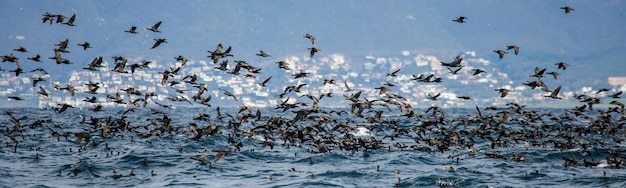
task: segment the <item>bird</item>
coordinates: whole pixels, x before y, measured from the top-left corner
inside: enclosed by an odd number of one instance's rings
[[[398,76],[395,74],[401,70],[401,68],[398,69],[392,72],[386,74],[386,76],[390,76],[393,77]]]
[[[459,23],[466,23],[465,20],[466,18],[467,20],[467,17],[461,16],[460,16],[455,19],[451,20],[451,21]]]
[[[477,69],[479,68],[475,69],[470,69],[475,72],[471,75],[475,76],[481,73],[485,72],[487,72],[482,69]]]
[[[563,62],[558,62],[560,63],[556,63],[554,64],[558,66],[557,69],[561,69],[566,70],[569,65],[567,63]]]
[[[29,51],[25,48],[21,46],[18,48],[12,50],[14,51],[23,52],[27,52]]]
[[[38,54],[36,56],[27,58],[27,59],[37,62],[43,62],[39,59],[42,57]]]
[[[432,95],[429,93],[428,92],[427,97],[428,99],[433,100],[437,100],[437,99],[441,94],[442,93],[438,93],[434,95]]]
[[[223,91],[223,93],[224,95],[232,97],[235,101],[238,101],[236,97],[237,96],[235,96],[231,93],[227,91],[222,89]]]
[[[258,83],[258,85],[262,87],[266,87],[267,82],[273,77],[271,76],[269,77],[262,82]]]
[[[67,25],[70,26],[75,26],[74,23],[74,22],[76,18],[76,14],[73,14],[66,23],[62,23]]]
[[[557,79],[557,78],[560,74],[557,72],[552,71],[552,72],[545,73],[548,74],[552,75],[555,80]]]
[[[139,32],[136,31],[137,27],[135,26],[130,26],[132,27],[128,30],[124,31],[125,32],[133,34],[137,34]]]
[[[34,87],[36,86],[38,82],[42,81],[46,81],[46,79],[42,77],[34,77],[32,78],[33,82],[32,86]]]
[[[619,91],[613,94],[609,95],[609,97],[614,98],[620,98],[620,96],[623,92],[624,91]]]
[[[312,34],[307,33],[302,37],[304,38],[308,38],[311,42],[314,46],[315,39],[316,38],[311,35]]]
[[[180,55],[177,57],[174,58],[178,61],[181,61],[182,63],[181,67],[182,66],[184,66],[188,61],[189,60],[185,57],[181,55]]]
[[[509,90],[505,88],[498,88],[500,89],[496,89],[493,91],[497,91],[501,94],[500,97],[502,97],[502,98],[507,96],[510,90]]]
[[[146,28],[146,30],[149,30],[153,32],[159,33],[162,32],[158,30],[159,26],[161,25],[162,21],[160,21],[154,24],[154,25],[149,28]],[[132,28],[131,29],[132,31]]]
[[[310,58],[314,58],[313,57],[315,54],[316,53],[322,50],[315,47],[311,47],[313,48],[308,48],[309,51],[310,49]]]
[[[257,56],[266,57],[272,57],[264,51],[263,50],[259,50],[261,51],[257,54],[256,53]]]
[[[18,96],[8,96],[8,98],[19,101],[24,100],[24,99]]]
[[[456,75],[462,68],[462,67],[457,68],[459,69],[453,70],[448,67],[446,68],[448,69],[450,74]]]
[[[204,154],[203,152],[200,156],[196,157],[189,157],[189,159],[195,160],[201,162],[202,164],[207,163],[206,156],[205,152]]]
[[[157,47],[162,43],[167,43],[167,42],[165,38],[157,38],[153,39],[155,41],[154,45],[150,48],[153,49]]]
[[[214,151],[219,153],[215,156],[214,161],[215,163],[218,162],[218,161],[229,153],[228,151],[220,150],[218,150]]]
[[[509,52],[507,52],[503,50],[492,50],[492,52],[494,52],[498,54],[500,59],[501,59],[505,56],[504,55],[508,53]]]
[[[558,97],[559,91],[560,93],[561,86],[558,87],[549,94],[549,95],[543,97],[547,97],[555,99],[560,99],[562,98]]]
[[[507,47],[507,50],[511,50],[512,48],[514,50],[514,54],[517,55],[519,54],[519,49],[521,48],[515,45],[510,45],[505,47]]]
[[[567,14],[571,12],[572,10],[576,10],[571,7],[567,6],[564,7],[560,7],[560,9],[563,9],[565,14]]]
[[[81,44],[77,44],[78,46],[82,46],[84,50],[89,49],[87,48],[92,48],[92,47],[89,42],[85,42]]]

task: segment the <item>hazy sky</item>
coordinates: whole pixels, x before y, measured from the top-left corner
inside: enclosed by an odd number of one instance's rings
[[[9,53],[12,48],[22,45],[42,54],[51,54],[51,45],[67,37],[74,42],[89,41],[96,47],[88,57],[104,53],[124,53],[130,56],[170,53],[175,54],[183,52],[191,57],[204,57],[206,51],[219,43],[232,45],[243,58],[251,58],[260,48],[280,54],[296,53],[311,45],[301,41],[303,33],[312,33],[318,38],[316,45],[325,51],[345,53],[358,52],[394,52],[402,50],[435,51],[439,50],[452,51],[476,50],[479,54],[513,43],[523,47],[525,53],[561,53],[565,56],[578,56],[624,48],[626,44],[625,1],[469,1],[240,1],[62,1],[1,1],[0,5],[5,18],[0,21],[3,26],[0,32],[0,53]],[[42,24],[40,15],[45,12],[68,15],[77,14],[76,27]],[[168,38],[168,48],[148,50],[154,37]],[[154,34],[142,29],[163,20],[162,33]],[[123,31],[136,24],[141,30],[139,36],[131,36]],[[468,23],[460,24],[449,21],[458,16],[466,16]],[[563,5],[576,8],[571,14],[566,15],[560,9]],[[25,36],[23,41],[14,36]]]

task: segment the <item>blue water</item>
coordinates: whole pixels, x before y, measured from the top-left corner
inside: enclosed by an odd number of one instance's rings
[[[364,119],[351,114],[342,116],[326,115],[340,122],[352,121],[346,125],[351,127],[366,126],[370,128],[373,139],[381,140],[383,148],[366,150],[363,146],[354,152],[343,150],[333,143],[324,143],[331,151],[318,154],[313,139],[300,143],[283,145],[284,140],[275,133],[274,148],[261,148],[262,137],[233,136],[234,141],[243,143],[239,151],[229,144],[229,134],[234,132],[227,113],[237,119],[237,109],[222,109],[222,115],[227,117],[220,121],[216,116],[214,108],[180,108],[173,109],[159,108],[170,118],[173,131],[146,138],[140,137],[137,132],[148,132],[142,127],[112,131],[106,136],[101,136],[99,131],[91,132],[91,138],[85,149],[80,149],[84,142],[76,143],[74,133],[94,130],[93,125],[81,124],[82,117],[93,117],[103,121],[120,119],[124,108],[107,108],[100,112],[93,112],[82,109],[71,109],[59,114],[49,109],[23,108],[4,109],[0,119],[0,141],[0,187],[161,187],[165,186],[188,187],[430,187],[450,186],[457,187],[626,187],[626,171],[606,164],[606,158],[616,155],[619,160],[626,155],[624,144],[618,141],[624,138],[624,128],[617,128],[612,132],[581,134],[569,130],[594,130],[587,119],[566,120],[563,126],[557,124],[546,115],[541,120],[524,125],[511,121],[503,124],[504,130],[533,132],[532,126],[548,125],[555,129],[542,131],[543,136],[536,138],[526,137],[516,143],[513,139],[504,138],[508,144],[494,148],[504,159],[486,157],[485,153],[491,153],[491,140],[474,137],[471,142],[476,149],[449,146],[447,151],[440,152],[425,141],[415,142],[416,133],[411,131],[392,140],[383,136],[394,134],[393,123],[367,123]],[[397,121],[400,128],[412,129],[424,125],[423,120],[432,114],[425,114],[423,109],[416,109],[416,113],[424,116],[410,118],[398,116],[396,112],[384,112],[383,119]],[[280,116],[290,121],[296,115],[269,108],[263,108],[261,120],[252,118],[240,125],[239,130],[244,131],[266,123],[269,116]],[[153,114],[145,107],[126,114],[129,127],[148,125],[148,120],[164,117],[160,114]],[[203,128],[211,124],[217,124],[221,134],[206,136],[194,141],[190,132],[185,130],[192,122]],[[566,141],[559,134],[574,135],[573,143],[587,143],[587,149],[574,144],[572,148],[562,149],[547,143],[545,147],[535,146],[529,143],[550,140]],[[476,115],[475,109],[445,109],[445,120]],[[438,131],[460,123],[454,122],[443,125],[431,125],[422,137],[429,138],[447,137]],[[4,112],[10,112],[22,124],[22,130],[10,132],[19,142],[15,154],[13,141],[5,134],[16,127]],[[425,152],[411,149],[394,147],[396,143],[429,147],[433,152]],[[345,135],[334,131],[335,138],[371,140],[369,135]],[[565,111],[561,109],[531,109],[543,113],[550,113],[557,117],[563,116]],[[288,129],[297,130],[319,122],[313,120],[296,121],[296,126]],[[610,121],[616,126],[624,123],[624,118],[613,112]],[[578,160],[581,166],[564,166],[564,157]],[[214,150],[225,150],[230,152],[215,163],[213,158],[219,153]],[[207,113],[212,117],[207,121],[193,120],[200,113]],[[602,162],[598,166],[584,167],[583,159]],[[512,160],[513,153],[524,155],[525,161],[517,162]],[[206,156],[207,163],[202,163],[189,157],[199,157],[203,152]],[[53,121],[29,127],[37,119],[49,119]],[[501,132],[492,127],[487,127],[494,139]],[[584,112],[593,119],[599,119],[599,112]],[[496,115],[499,111],[483,111],[483,117]],[[476,130],[478,122],[470,122],[467,131]],[[318,141],[326,133],[317,135],[311,133]],[[113,170],[123,176],[113,179]],[[517,114],[512,114],[510,119],[523,118]],[[151,130],[162,124],[147,126]],[[56,137],[51,130],[58,132],[62,136]],[[464,129],[462,125],[453,129],[459,131]],[[130,169],[134,170],[135,176],[129,176]],[[469,140],[467,135],[460,138]]]

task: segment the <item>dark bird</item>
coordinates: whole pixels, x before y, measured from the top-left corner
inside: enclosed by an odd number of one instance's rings
[[[507,96],[510,90],[509,90],[505,88],[498,88],[500,89],[496,89],[493,91],[497,91],[501,94],[500,97],[502,97],[502,98]]]
[[[552,75],[555,80],[557,79],[557,78],[560,74],[557,72],[553,72],[555,71],[551,72],[545,73],[548,74]]]
[[[534,75],[530,75],[528,76],[533,77],[542,78],[545,71],[546,71],[545,67],[544,69],[539,69],[537,66],[534,70]]]
[[[124,31],[125,32],[133,34],[137,34],[139,32],[136,32],[137,27],[135,26],[130,26],[132,27],[128,30]]]
[[[475,76],[481,73],[486,72],[482,69],[470,69],[475,72],[471,75]]]
[[[280,62],[275,62],[278,64],[278,68],[286,70],[292,70],[289,68],[289,64],[287,62],[283,61],[278,61]]]
[[[264,51],[263,50],[259,50],[261,51],[257,54],[256,53],[257,56],[266,57],[272,57]]]
[[[76,14],[73,14],[66,23],[62,23],[67,25],[70,26],[75,26],[74,23],[74,22],[76,18]]]
[[[258,85],[262,87],[266,87],[267,82],[273,77],[271,76],[269,77],[262,82],[258,83]]]
[[[42,57],[38,54],[36,56],[27,58],[27,59],[37,62],[43,62],[39,59]]]
[[[507,52],[503,50],[493,50],[491,51],[498,54],[500,59],[501,59],[505,56],[504,55],[508,53],[509,52]]]
[[[313,48],[308,48],[309,51],[310,49],[310,58],[314,58],[313,57],[315,54],[316,53],[322,50],[315,47],[311,47]]]
[[[313,45],[315,41],[315,39],[311,34],[307,33],[302,37],[304,38],[308,38],[311,42]]]
[[[177,57],[174,58],[178,61],[181,61],[182,63],[181,67],[182,66],[184,66],[188,61],[189,60],[185,57],[181,55],[180,55]]]
[[[145,28],[148,30],[159,33],[162,32],[158,30],[159,26],[161,25],[162,21],[160,21],[158,22],[151,27],[149,28]],[[132,28],[131,29],[132,31]]]
[[[228,64],[228,60],[225,60],[221,62],[219,66],[213,67],[216,69],[224,71],[228,70],[227,66]]]
[[[622,91],[617,91],[619,92],[609,95],[609,97],[614,98],[620,98],[620,95],[624,92]]]
[[[8,96],[8,98],[19,101],[21,100],[25,100],[23,98],[16,96]]]
[[[38,82],[42,81],[46,81],[46,79],[41,77],[34,77],[32,78],[33,82],[32,86],[35,87]]]
[[[560,9],[563,9],[565,14],[567,14],[571,12],[572,10],[576,10],[571,7],[567,6],[564,7],[560,7]]]
[[[437,100],[437,99],[441,94],[442,93],[438,93],[434,95],[432,95],[429,93],[428,92],[427,97],[428,99],[433,100]]]
[[[519,49],[521,48],[515,45],[510,45],[505,47],[507,47],[507,50],[511,50],[512,48],[514,50],[514,54],[517,55],[519,54]]]
[[[46,70],[40,67],[38,68],[36,68],[30,71],[31,72],[39,71],[44,73],[45,74],[49,74]]]
[[[398,69],[392,72],[386,74],[386,76],[390,76],[393,77],[398,76],[395,74],[401,70],[401,69],[402,68]]]
[[[459,69],[453,70],[448,67],[446,68],[448,69],[450,74],[456,75],[462,68],[462,67],[457,68]]]
[[[15,72],[15,76],[17,77],[18,76],[22,73],[25,73],[22,71],[24,70],[19,67],[18,66],[15,70],[11,70],[8,72]]]
[[[162,43],[167,43],[166,39],[164,38],[160,38],[156,39],[152,39],[155,41],[155,44],[150,48],[153,49],[157,47]]]
[[[606,88],[601,88],[595,93],[598,94],[602,92],[610,91],[610,89]]]
[[[468,96],[457,96],[457,98],[466,100],[470,100],[472,99]]]
[[[567,63],[563,62],[558,62],[560,63],[556,63],[554,64],[558,66],[557,70],[558,69],[561,69],[566,70],[569,65]]]
[[[47,97],[50,97],[51,95],[50,93],[41,86],[39,86],[39,91],[37,93]]]
[[[223,94],[227,96],[231,97],[236,101],[238,101],[236,97],[237,96],[235,96],[231,93],[227,91],[222,89],[223,90]]]
[[[15,49],[12,50],[14,51],[23,52],[27,52],[29,51],[25,48],[21,46],[19,48]]]
[[[558,97],[559,91],[560,93],[561,86],[558,87],[550,93],[551,94],[543,97],[547,97],[555,99],[560,99],[562,98]]]
[[[467,19],[467,17],[461,16],[460,16],[455,19],[451,20],[451,21],[459,23],[467,23],[463,20]]]
[[[92,48],[92,47],[89,42],[85,42],[82,44],[77,44],[78,46],[82,46],[84,50],[89,49],[87,48]]]

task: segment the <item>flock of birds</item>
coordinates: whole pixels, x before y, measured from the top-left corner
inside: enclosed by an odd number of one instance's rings
[[[334,109],[329,110],[319,107],[324,99],[332,97],[332,93],[323,93],[317,96],[301,94],[304,83],[285,87],[284,91],[274,96],[282,101],[273,110],[275,116],[262,115],[262,110],[243,105],[236,112],[228,113],[217,107],[196,115],[191,123],[184,125],[174,118],[179,115],[165,113],[161,108],[171,108],[178,102],[211,106],[212,95],[208,94],[209,87],[193,74],[183,76],[179,74],[189,60],[181,55],[174,59],[181,65],[158,72],[163,76],[160,85],[172,87],[181,84],[187,84],[197,89],[193,91],[175,89],[178,93],[195,92],[191,99],[181,96],[166,97],[172,103],[166,104],[151,100],[160,93],[141,91],[132,87],[122,89],[126,94],[102,94],[100,83],[88,81],[86,91],[79,91],[72,85],[51,84],[50,89],[68,91],[71,96],[81,92],[90,95],[83,100],[94,105],[90,110],[96,113],[104,110],[96,98],[104,96],[112,102],[128,106],[120,116],[107,118],[83,117],[79,124],[88,125],[80,131],[61,131],[70,129],[59,124],[54,117],[25,121],[27,115],[4,112],[11,124],[4,122],[0,131],[6,147],[17,153],[21,142],[32,137],[49,137],[61,142],[72,140],[75,153],[101,147],[93,139],[116,138],[120,135],[141,139],[179,135],[186,135],[185,140],[199,142],[217,136],[228,136],[228,146],[207,146],[222,149],[206,150],[198,155],[190,155],[189,159],[216,168],[219,161],[244,149],[248,151],[272,149],[276,146],[305,148],[309,152],[315,154],[334,152],[361,152],[365,158],[371,150],[409,150],[446,153],[461,150],[470,150],[473,158],[479,155],[497,160],[520,162],[528,160],[521,151],[505,156],[499,152],[505,148],[526,147],[551,148],[564,151],[577,148],[584,153],[591,153],[596,148],[604,148],[608,155],[602,162],[613,168],[622,168],[626,156],[620,149],[611,147],[624,141],[625,127],[624,105],[616,100],[609,103],[615,105],[607,109],[593,109],[593,105],[603,103],[601,98],[584,95],[575,96],[584,105],[571,109],[567,109],[561,114],[554,114],[526,108],[526,105],[510,102],[504,107],[476,108],[476,115],[445,116],[444,109],[433,105],[422,112],[418,111],[403,97],[391,91],[395,84],[388,82],[376,88],[381,96],[376,99],[361,97],[362,90],[352,88],[344,81],[346,101],[350,104],[348,110]],[[224,50],[223,44],[218,44],[215,50],[208,50],[208,56],[215,65],[214,69],[229,74],[256,79],[262,70],[245,61],[235,60],[234,68],[228,59],[233,57],[230,46]],[[537,67],[531,76],[537,79],[523,84],[534,89],[541,89],[547,98],[560,99],[561,85],[551,90],[542,80],[545,74],[551,74],[555,80],[559,74]],[[120,74],[132,74],[138,69],[150,68],[150,60],[128,65],[128,60],[122,56],[113,56],[115,66],[111,71]],[[69,38],[55,44],[54,56],[48,58],[60,65],[74,64],[62,55],[69,52]],[[44,13],[42,19],[43,23],[75,26],[76,13],[69,18],[59,14]],[[10,71],[17,77],[33,72],[49,73],[40,67],[26,72],[20,68],[20,58],[12,53],[1,57],[2,62],[14,63],[16,68]],[[567,167],[597,167],[601,161],[564,157],[562,166]],[[40,84],[47,81],[44,76],[32,76],[32,87],[38,87],[41,97],[49,97],[54,94]],[[461,56],[457,56],[451,63],[440,62],[448,69],[450,74],[456,74],[464,67]],[[91,71],[104,71],[104,57],[96,57],[83,69]],[[305,78],[311,73],[291,70],[288,62],[278,61],[277,68],[294,72],[293,79]],[[424,82],[441,82],[442,78],[432,75],[413,75],[411,81]],[[129,119],[129,115],[146,109],[159,118]],[[510,45],[504,50],[492,50],[502,59],[511,49],[516,56],[520,53],[520,46]],[[67,175],[76,175],[86,170],[94,177],[102,177],[91,169],[81,169],[75,164]],[[70,104],[60,104],[50,107],[58,113],[72,113]],[[168,41],[164,38],[155,38],[151,49],[160,47]],[[150,27],[144,29],[150,32],[160,33],[161,20]],[[136,175],[132,169],[127,176],[114,171],[110,177],[114,179]],[[239,102],[237,96],[224,89],[219,89],[234,102]],[[258,81],[258,87],[267,87],[271,80],[271,76]],[[77,45],[85,51],[93,48],[88,41]],[[322,49],[313,46],[308,49],[311,58]],[[258,145],[244,145],[242,140],[258,139]],[[500,97],[505,97],[510,91],[504,88],[497,88]],[[316,38],[308,33],[303,36],[314,46]],[[554,64],[558,69],[567,70],[568,64],[564,62]],[[123,32],[131,34],[138,34],[136,25]],[[467,17],[461,16],[451,21],[465,24]],[[460,164],[464,156],[450,156],[451,160]],[[431,100],[437,100],[441,93],[432,93],[426,97]],[[291,98],[307,97],[309,102],[294,102]],[[26,48],[20,47],[12,50],[21,54],[29,52]],[[42,62],[41,56],[37,54],[27,60]],[[484,69],[471,69],[474,76],[484,73]],[[405,119],[415,121],[414,125],[407,126],[401,123]],[[106,156],[113,155],[112,149],[105,143]],[[395,77],[400,69],[387,73],[387,77]],[[272,57],[262,50],[256,55],[262,57]],[[621,92],[610,94],[608,98],[620,98]],[[323,84],[338,84],[332,79],[326,79]],[[569,7],[562,7],[566,14],[575,9]],[[18,96],[8,96],[14,101],[24,100]],[[30,147],[30,151],[38,152],[46,149]],[[48,131],[48,135],[34,134],[35,131]],[[471,96],[457,96],[461,99],[471,100]],[[401,139],[414,141],[410,143],[396,141]],[[491,143],[485,148],[481,148],[481,143]],[[597,93],[610,91],[601,88]],[[148,167],[148,162],[144,159],[143,164]],[[309,157],[311,165],[316,163]],[[398,176],[397,185],[402,182]],[[64,174],[59,170],[59,177]],[[214,156],[211,160],[207,154]]]

